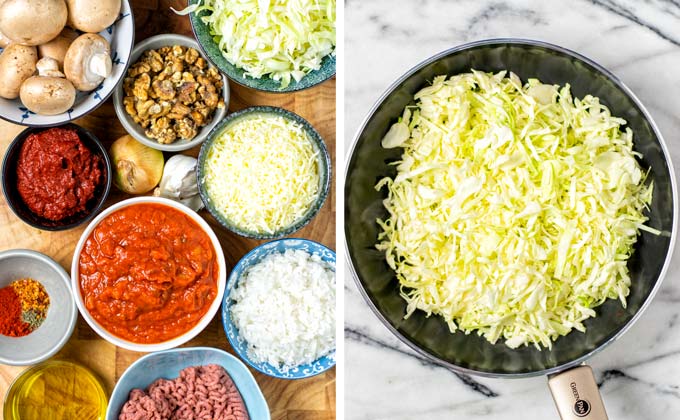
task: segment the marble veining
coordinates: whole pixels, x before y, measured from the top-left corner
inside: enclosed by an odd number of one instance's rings
[[[572,49],[602,64],[629,86],[646,106],[664,135],[677,171],[680,165],[680,0],[548,0],[501,1],[493,0],[345,0],[345,151],[349,149],[357,129],[376,100],[404,72],[435,53],[463,43],[486,38],[511,37],[539,39]],[[557,414],[544,377],[508,380],[491,379],[459,374],[434,364],[414,352],[390,333],[370,310],[357,290],[349,270],[345,268],[345,372],[345,413],[347,419],[368,420],[437,419],[558,419]],[[674,257],[661,289],[641,319],[619,340],[590,359],[610,418],[621,420],[671,420],[680,417],[680,248],[676,247]]]

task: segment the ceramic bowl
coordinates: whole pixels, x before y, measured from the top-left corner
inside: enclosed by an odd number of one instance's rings
[[[103,37],[111,44],[112,72],[97,88],[89,92],[78,92],[75,103],[71,109],[64,113],[52,116],[40,115],[36,114],[24,107],[19,98],[12,100],[0,98],[0,118],[21,125],[38,127],[55,126],[71,121],[86,115],[101,105],[107,100],[126,73],[130,60],[130,56],[134,42],[135,33],[133,13],[129,0],[122,0],[120,15],[112,25],[99,33]]]
[[[422,62],[398,79],[379,99],[358,132],[347,165],[345,183],[344,230],[349,261],[357,284],[367,303],[387,328],[424,358],[461,373],[497,377],[517,377],[541,375],[564,370],[581,363],[623,334],[650,303],[669,265],[677,228],[677,190],[669,154],[660,132],[644,107],[631,91],[617,77],[595,62],[575,52],[540,41],[517,39],[491,39],[465,44],[440,53]],[[582,98],[588,94],[595,96],[611,110],[611,114],[623,118],[634,134],[633,145],[642,168],[649,168],[648,180],[653,182],[655,192],[647,213],[649,220],[645,224],[661,231],[661,236],[642,231],[627,265],[631,278],[631,286],[625,309],[618,300],[610,299],[595,309],[597,316],[585,320],[586,333],[575,331],[556,340],[549,349],[526,346],[511,350],[501,339],[493,345],[477,334],[451,333],[442,316],[428,316],[424,311],[415,311],[408,319],[404,319],[407,303],[401,296],[400,284],[385,259],[385,254],[375,248],[380,228],[376,222],[378,218],[386,219],[387,213],[382,202],[386,196],[385,189],[378,191],[373,186],[385,176],[395,177],[396,167],[391,163],[399,159],[402,152],[400,148],[384,149],[381,140],[392,124],[397,121],[405,106],[411,104],[415,93],[429,84],[435,76],[443,74],[452,75],[468,72],[472,69],[488,72],[512,71],[521,79],[538,78],[542,83],[564,85],[569,83],[574,98]]]
[[[102,144],[89,130],[72,123],[68,123],[59,127],[74,129],[82,141],[91,152],[102,158],[102,171],[105,177],[104,183],[96,189],[93,198],[87,205],[86,210],[59,221],[53,221],[36,215],[26,206],[17,189],[17,162],[21,147],[30,134],[38,133],[50,129],[43,127],[29,127],[17,135],[6,151],[2,167],[2,189],[9,206],[17,217],[29,225],[42,230],[57,231],[70,229],[83,224],[94,218],[104,205],[111,189],[112,168],[108,153]]]
[[[267,403],[255,379],[246,366],[235,357],[225,351],[214,348],[202,347],[189,347],[153,353],[143,356],[127,368],[116,384],[110,399],[106,416],[106,420],[117,420],[121,409],[129,397],[130,392],[134,389],[145,389],[158,378],[174,379],[178,377],[181,370],[188,367],[201,365],[216,364],[223,367],[232,379],[242,397],[247,409],[250,419],[265,420],[271,419]]]
[[[272,241],[258,246],[245,255],[235,266],[228,279],[222,309],[222,318],[224,330],[232,347],[241,359],[260,372],[273,377],[284,379],[302,379],[320,374],[334,366],[336,362],[334,350],[330,355],[323,356],[311,363],[299,366],[285,372],[277,366],[264,362],[256,362],[248,354],[248,344],[240,335],[231,318],[230,309],[234,302],[230,297],[231,291],[236,288],[241,278],[248,268],[259,263],[262,259],[271,254],[284,252],[289,249],[294,250],[301,250],[313,255],[317,255],[325,262],[331,265],[335,271],[336,257],[335,252],[324,246],[311,240],[291,238]]]
[[[26,278],[30,278],[40,282],[44,287],[50,299],[50,303],[44,323],[31,333],[22,337],[11,337],[0,335],[0,364],[17,365],[32,365],[48,359],[60,350],[69,339],[74,329],[77,318],[77,309],[71,292],[69,276],[61,266],[49,257],[36,251],[17,249],[0,252],[0,288],[5,287],[15,280]]]
[[[335,75],[336,69],[336,56],[328,55],[323,58],[319,69],[311,72],[303,77],[299,82],[292,80],[286,88],[281,88],[281,83],[267,76],[257,79],[244,76],[244,70],[230,63],[223,55],[219,47],[210,34],[209,26],[200,19],[211,12],[204,10],[190,13],[190,20],[194,34],[205,54],[214,65],[231,80],[243,86],[257,90],[278,93],[283,93],[303,90],[320,84]],[[199,0],[189,0],[189,5],[197,4]]]
[[[71,269],[71,281],[76,304],[80,313],[93,330],[102,338],[115,345],[132,351],[147,352],[166,350],[183,344],[195,337],[209,324],[220,307],[225,288],[227,270],[223,252],[219,241],[207,222],[191,209],[175,201],[160,197],[135,197],[117,203],[106,209],[89,224],[82,234],[75,248]],[[123,208],[141,204],[159,204],[171,207],[183,213],[194,221],[209,237],[213,246],[217,259],[219,270],[217,281],[218,290],[215,298],[207,312],[194,327],[181,335],[169,340],[158,343],[142,344],[126,340],[111,333],[102,326],[91,316],[84,303],[79,280],[79,262],[81,253],[87,239],[98,224],[106,217]]]
[[[222,94],[225,106],[215,110],[211,122],[200,129],[195,137],[190,140],[178,140],[170,144],[162,144],[154,139],[147,137],[143,128],[132,119],[125,109],[123,102],[125,95],[122,82],[115,88],[113,101],[115,110],[119,120],[129,134],[142,143],[152,148],[169,152],[178,152],[192,148],[203,142],[214,127],[223,119],[227,112],[230,96],[229,84],[226,76],[222,75],[223,87]],[[161,34],[146,39],[136,44],[129,59],[131,64],[136,63],[145,51],[161,48],[167,46],[179,45],[193,48],[199,52],[204,59],[209,62],[206,56],[202,53],[198,43],[193,39],[186,36],[175,34]]]
[[[281,108],[266,106],[257,106],[244,109],[230,114],[214,128],[202,146],[199,154],[197,168],[197,176],[200,196],[211,215],[224,227],[242,236],[258,239],[270,239],[284,237],[300,229],[309,223],[322,207],[328,195],[331,177],[331,166],[329,154],[323,140],[317,131],[304,119],[296,114]],[[320,174],[320,185],[317,199],[303,216],[288,226],[271,234],[247,231],[237,226],[229,220],[216,208],[204,182],[206,159],[212,145],[226,129],[236,122],[259,115],[284,117],[302,126],[308,137],[319,151],[318,165]]]

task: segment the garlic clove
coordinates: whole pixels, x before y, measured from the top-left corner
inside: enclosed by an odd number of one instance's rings
[[[201,195],[195,195],[188,198],[183,199],[179,200],[179,202],[190,208],[195,211],[197,211],[201,210],[204,206],[204,204],[200,196]]]

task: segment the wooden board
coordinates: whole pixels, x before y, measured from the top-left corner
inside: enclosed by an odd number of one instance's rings
[[[274,420],[329,420],[335,418],[335,368],[315,377],[302,380],[281,380],[269,377],[251,369],[266,398]],[[291,94],[267,94],[248,89],[232,83],[229,110],[234,111],[253,105],[270,105],[282,107],[301,115],[317,129],[325,141],[334,163],[335,159],[335,78],[311,89]],[[74,359],[91,368],[103,381],[109,394],[120,376],[129,365],[143,355],[116,347],[102,339],[79,317],[76,328],[69,342],[55,357]],[[48,232],[35,229],[25,224],[13,214],[2,196],[0,203],[0,251],[17,248],[31,249],[47,254],[69,271],[76,243],[85,227],[62,232]],[[136,31],[136,42],[158,33],[171,32],[192,36],[189,18],[175,15],[169,8],[181,9],[187,2],[175,0],[132,0]],[[291,236],[313,239],[335,250],[335,175],[330,194],[323,207],[311,223]],[[73,122],[91,130],[106,146],[125,133],[116,116],[110,99],[90,115]],[[207,219],[221,241],[229,271],[246,252],[265,241],[247,239],[225,230],[204,210],[200,213]],[[210,325],[196,338],[185,346],[211,346],[233,352],[226,338],[218,314]],[[0,152],[3,156],[10,142],[24,128],[0,120]],[[5,394],[13,379],[25,368],[0,365],[0,401],[4,401]],[[107,206],[129,197],[112,187]],[[197,156],[197,148],[185,153]]]

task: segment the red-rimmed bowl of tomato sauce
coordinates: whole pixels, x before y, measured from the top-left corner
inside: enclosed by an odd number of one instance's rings
[[[115,345],[133,351],[148,352],[164,350],[176,347],[195,337],[208,325],[218,311],[225,289],[227,271],[223,251],[215,234],[206,221],[195,212],[180,203],[160,197],[138,197],[122,201],[106,209],[88,225],[77,244],[71,270],[72,285],[77,306],[84,319],[101,337]]]
[[[103,145],[91,132],[75,124],[70,123],[49,128],[29,127],[17,135],[6,151],[2,168],[2,186],[4,195],[12,211],[24,222],[39,229],[53,231],[70,229],[91,220],[103,207],[111,187],[111,162]]]

